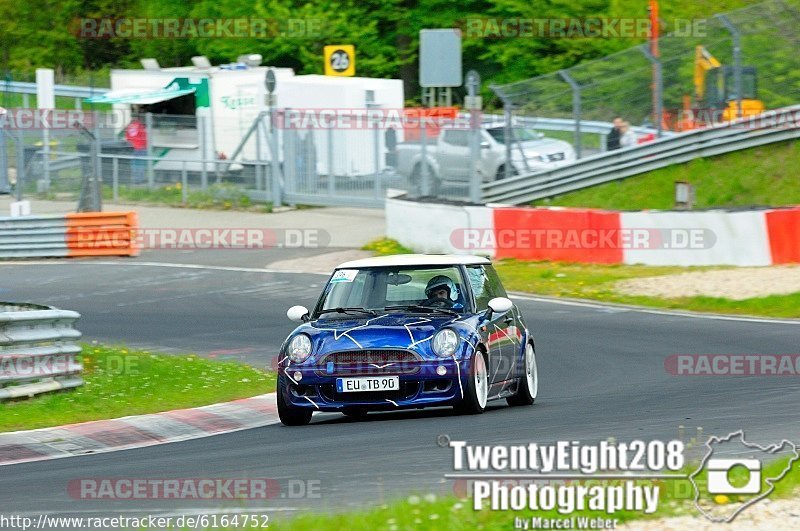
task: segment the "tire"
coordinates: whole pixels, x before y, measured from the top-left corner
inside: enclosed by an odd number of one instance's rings
[[[470,362],[469,373],[470,376],[464,390],[464,399],[456,406],[456,410],[464,414],[479,414],[484,412],[488,398],[488,372],[485,357],[482,352],[476,350]]]
[[[363,418],[367,415],[367,410],[363,408],[357,407],[349,407],[342,410],[342,412],[345,416],[358,419]]]
[[[283,387],[286,386],[279,381],[277,399],[277,407],[280,421],[286,426],[299,426],[306,425],[310,422],[313,412],[309,409],[300,408],[294,407],[285,402]]]
[[[411,186],[416,193],[422,196],[422,179],[421,164],[418,163],[414,165],[410,179]],[[430,189],[429,191],[431,196],[438,196],[441,188],[441,183],[439,178],[435,174],[430,166],[427,166],[427,170],[430,182]]]
[[[501,165],[497,170],[495,178],[496,181],[503,180],[505,177],[505,165]],[[518,175],[517,169],[512,166],[510,174],[511,177]]]
[[[525,347],[525,351],[523,359],[523,365],[524,373],[519,379],[518,387],[516,393],[506,399],[509,406],[524,406],[534,404],[538,391],[538,374],[534,346],[529,343]]]

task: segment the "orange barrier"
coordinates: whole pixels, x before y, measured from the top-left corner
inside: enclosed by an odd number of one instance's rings
[[[773,264],[800,263],[800,207],[768,211],[765,215]]]
[[[495,258],[514,258],[526,260],[540,260],[608,264],[623,263],[623,250],[620,244],[620,213],[589,209],[579,209],[571,208],[567,210],[531,208],[495,208],[493,212],[496,247]]]
[[[138,227],[138,218],[136,212],[99,212],[67,214],[65,240],[68,251],[67,256],[75,257],[84,256],[135,256],[139,254],[139,249],[136,243],[136,231]]]

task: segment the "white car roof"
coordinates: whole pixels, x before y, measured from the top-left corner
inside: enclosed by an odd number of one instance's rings
[[[339,265],[336,269],[349,268],[354,269],[368,267],[427,265],[451,265],[474,264],[488,264],[491,262],[485,257],[462,255],[451,255],[401,254],[399,255],[381,256],[355,260],[346,262]]]

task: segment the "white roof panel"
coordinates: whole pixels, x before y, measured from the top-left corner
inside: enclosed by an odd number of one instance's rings
[[[485,257],[462,255],[437,255],[415,254],[403,254],[399,255],[395,255],[374,257],[350,261],[340,264],[336,269],[347,268],[353,268],[397,266],[430,265],[450,265],[473,264],[488,264],[491,262]]]

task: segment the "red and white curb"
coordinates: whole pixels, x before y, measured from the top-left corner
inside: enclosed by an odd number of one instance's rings
[[[255,428],[278,423],[278,419],[275,392],[250,398],[195,408],[81,423],[26,431],[0,433],[0,466],[97,453],[102,453],[188,440]]]

